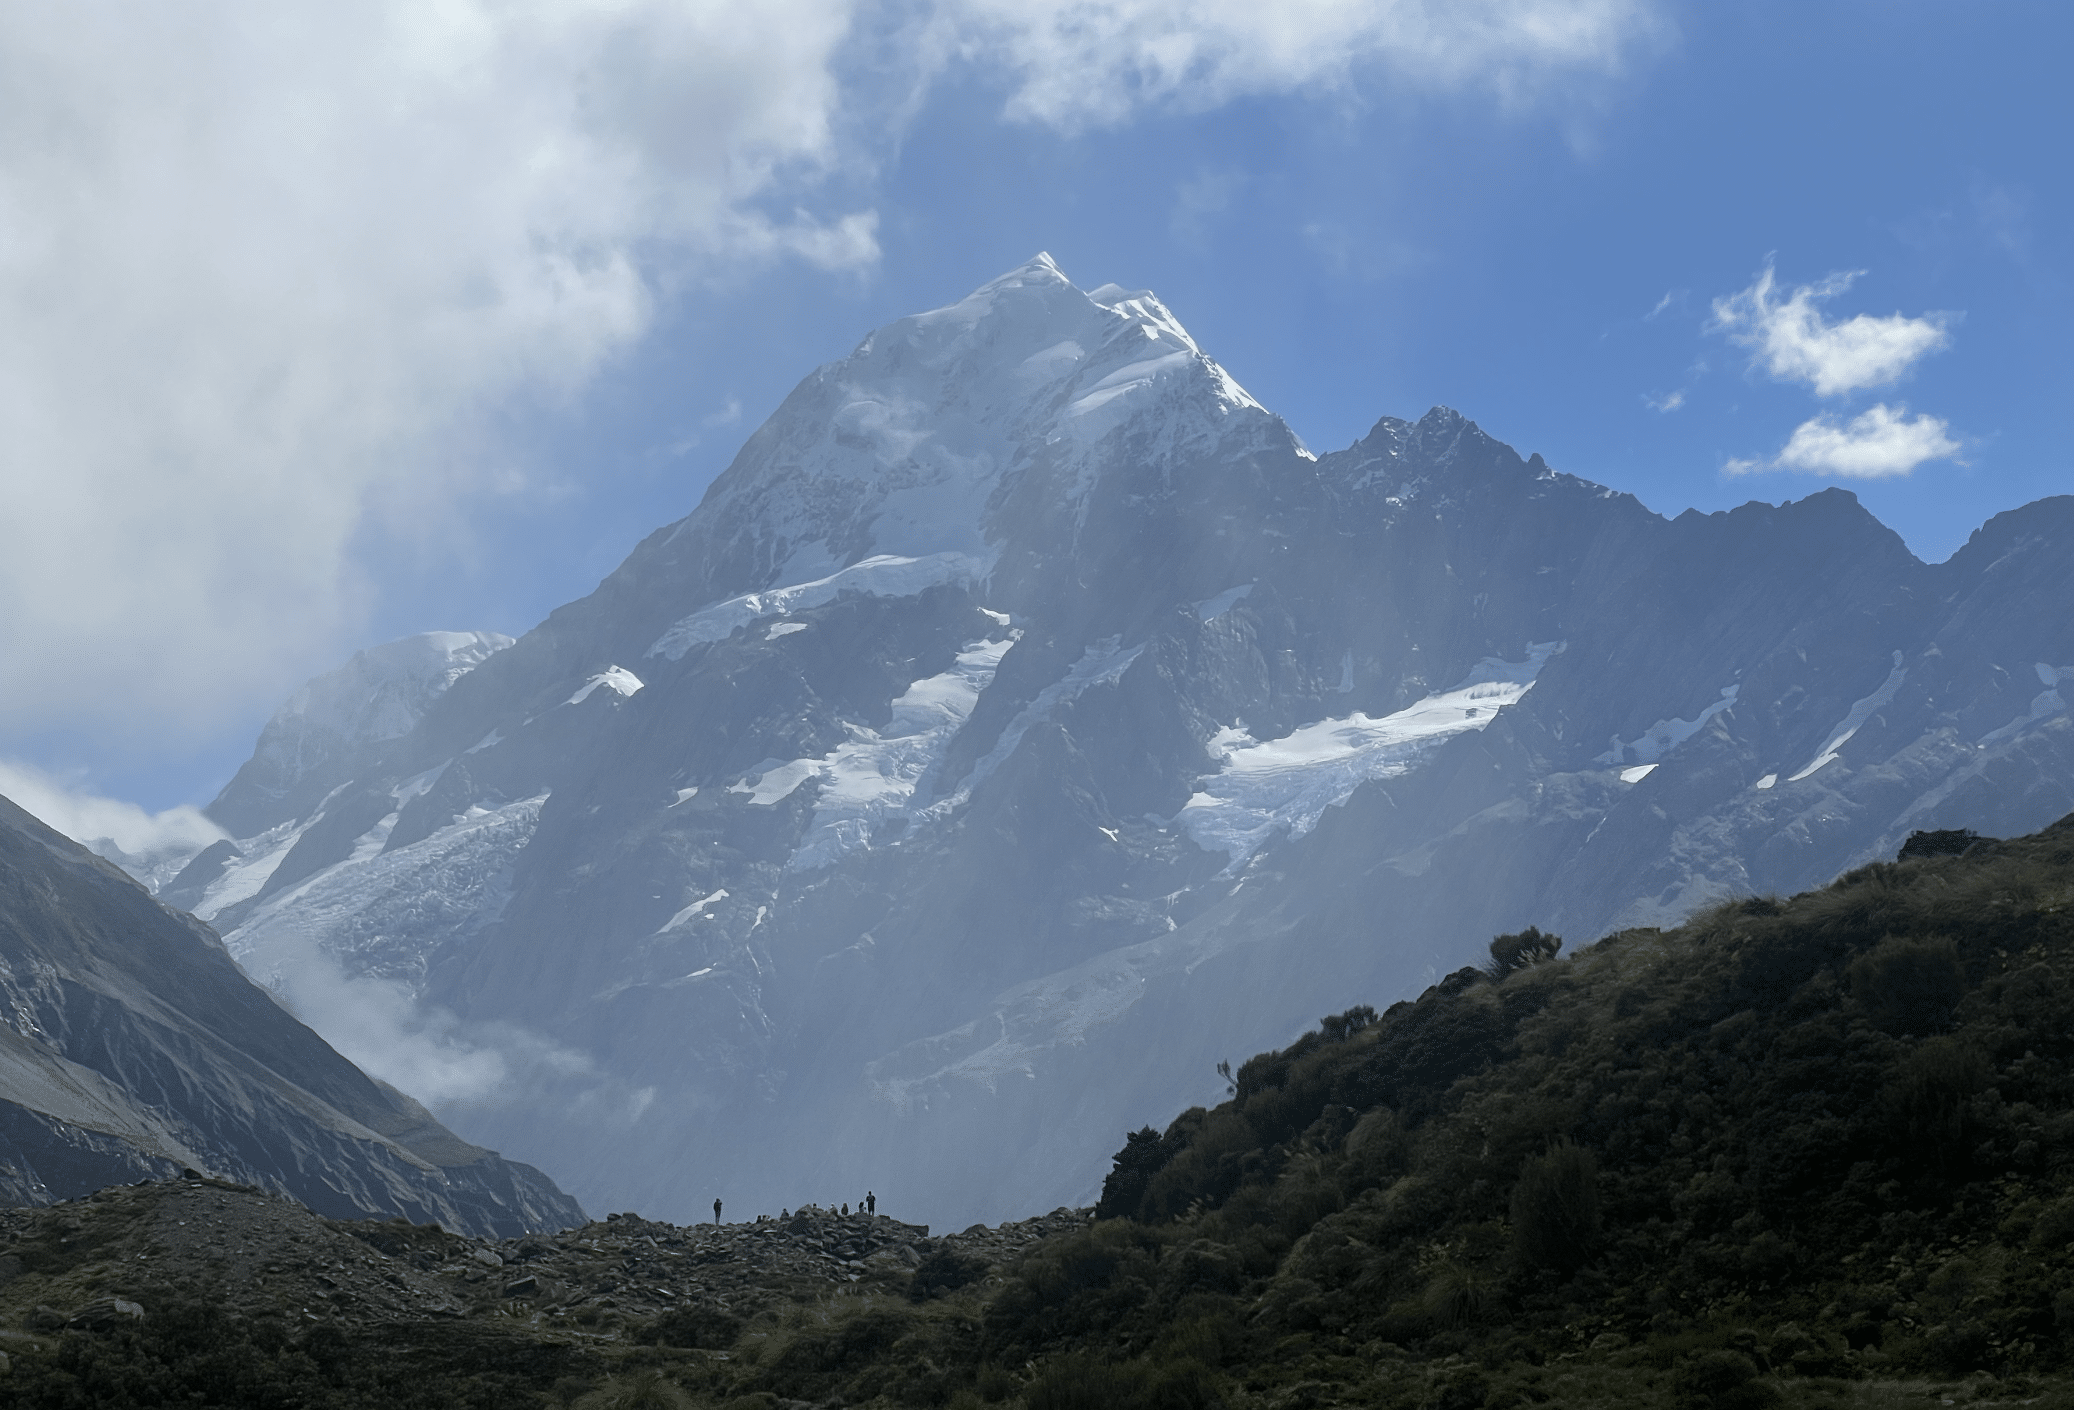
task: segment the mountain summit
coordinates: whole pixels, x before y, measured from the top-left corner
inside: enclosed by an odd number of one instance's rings
[[[1846,492],[1665,521],[1628,497],[1517,454],[1450,409],[1381,422],[1353,447],[1316,457],[1212,361],[1150,293],[1075,287],[1042,256],[943,309],[894,322],[800,384],[686,518],[651,534],[597,590],[462,672],[412,675],[410,727],[325,735],[320,794],[255,759],[210,810],[234,836],[175,885],[255,973],[274,973],[313,945],[346,974],[401,986],[515,1063],[507,1095],[448,1113],[468,1133],[553,1169],[587,1202],[687,1220],[719,1194],[735,1209],[838,1202],[871,1187],[902,1217],[949,1225],[1090,1198],[1121,1132],[1218,1093],[1218,1060],[1284,1042],[1324,1013],[1413,993],[1529,922],[1584,940],[1616,928],[1665,924],[1720,896],[1815,886],[1925,827],[2020,833],[2074,809],[2074,739],[2062,687],[2074,664],[2074,499],[2001,515],[1947,564],[1923,565]]]

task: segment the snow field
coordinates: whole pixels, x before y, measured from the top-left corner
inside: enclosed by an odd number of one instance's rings
[[[1278,834],[1299,839],[1314,827],[1327,808],[1340,805],[1363,783],[1404,773],[1434,748],[1456,734],[1484,729],[1500,710],[1522,698],[1560,643],[1531,644],[1526,661],[1512,663],[1489,657],[1460,684],[1378,720],[1360,713],[1307,725],[1278,740],[1257,741],[1240,725],[1226,727],[1205,746],[1221,763],[1175,818],[1205,850],[1226,852],[1232,872]]]

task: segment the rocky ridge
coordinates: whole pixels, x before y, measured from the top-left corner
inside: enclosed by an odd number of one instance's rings
[[[0,1210],[0,1330],[18,1341],[71,1328],[104,1329],[110,1317],[145,1319],[160,1298],[201,1299],[238,1316],[365,1329],[403,1322],[475,1318],[496,1329],[629,1344],[661,1317],[685,1345],[731,1347],[747,1322],[768,1308],[838,1294],[931,1297],[982,1283],[1045,1238],[1086,1226],[1092,1211],[1072,1210],[931,1238],[927,1225],[813,1208],[742,1222],[685,1227],[622,1213],[561,1231],[500,1239],[472,1238],[429,1223],[332,1220],[254,1186],[192,1176],[113,1187],[49,1206]]]

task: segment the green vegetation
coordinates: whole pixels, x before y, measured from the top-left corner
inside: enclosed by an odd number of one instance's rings
[[[1466,969],[1384,1014],[1357,1007],[1231,1073],[1232,1099],[1127,1137],[1092,1222],[994,1267],[946,1248],[928,1256],[905,1289],[798,1296],[751,1312],[691,1308],[580,1347],[548,1346],[485,1366],[454,1355],[417,1375],[405,1332],[343,1352],[308,1333],[213,1328],[201,1341],[176,1318],[15,1355],[10,1404],[56,1405],[654,1404],[751,1407],[809,1404],[1143,1410],[1350,1405],[1468,1410],[1537,1405],[1668,1407],[2074,1405],[2074,818],[2031,838],[1926,848],[1791,900],[1756,898],[1718,906],[1674,931],[1626,931],[1557,960],[1560,942],[1535,930],[1497,940],[1488,970]],[[203,1391],[126,1401],[117,1388],[151,1379]]]

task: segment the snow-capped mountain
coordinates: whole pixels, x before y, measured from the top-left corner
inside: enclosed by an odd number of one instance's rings
[[[893,323],[799,385],[686,518],[655,532],[597,589],[510,645],[416,675],[382,662],[437,655],[421,641],[365,654],[350,691],[317,688],[210,810],[235,835],[169,885],[262,977],[315,950],[351,974],[400,984],[463,1032],[538,1054],[504,1097],[444,1108],[465,1132],[550,1167],[589,1203],[687,1219],[718,1194],[740,1209],[853,1199],[869,1185],[898,1213],[949,1224],[1088,1197],[1124,1130],[1222,1092],[1213,1065],[1282,1041],[1324,1012],[1407,996],[1529,922],[1585,941],[1616,927],[1662,924],[1718,897],[1815,885],[1931,826],[2025,832],[2074,808],[2074,735],[2061,685],[2074,675],[2074,498],[1999,515],[1947,564],[1924,565],[1844,492],[1666,521],[1628,497],[1520,457],[1450,410],[1381,423],[1354,447],[1317,457],[1204,354],[1150,293],[1078,288],[1042,257],[945,309]],[[414,681],[401,714],[369,709],[394,670]]]

